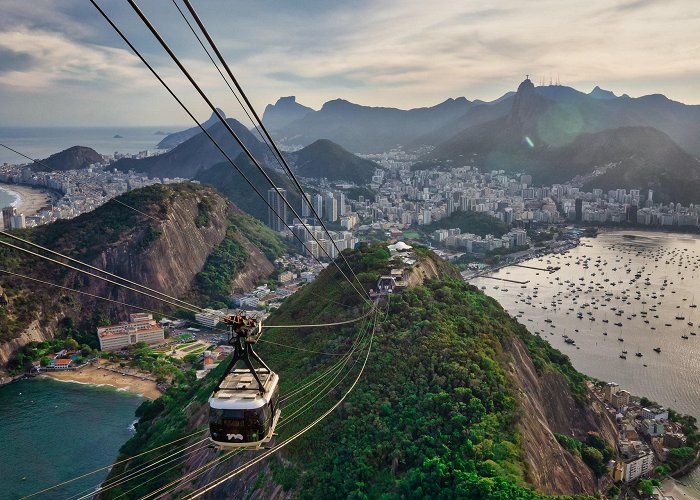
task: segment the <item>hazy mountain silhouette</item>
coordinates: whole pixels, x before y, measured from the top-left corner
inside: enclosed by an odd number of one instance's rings
[[[268,129],[273,130],[278,130],[295,121],[301,119],[309,113],[315,111],[311,108],[297,103],[295,96],[289,96],[287,97],[281,97],[274,105],[268,104],[264,111],[263,118],[263,122]]]
[[[361,106],[342,99],[327,101],[319,111],[310,111],[302,118],[296,120],[278,129],[274,134],[276,138],[293,144],[308,145],[319,139],[328,139],[355,153],[379,152],[389,150],[397,146],[411,143],[420,137],[436,130],[467,112],[472,104],[463,97],[455,99],[449,99],[435,106],[408,110],[402,110],[394,108]]]
[[[567,181],[578,175],[587,175],[597,170],[605,172],[588,180],[586,187],[655,189],[658,194],[656,200],[688,202],[693,201],[700,173],[700,162],[674,142],[668,134],[649,126],[626,126],[591,132],[586,129],[604,125],[609,110],[596,108],[597,103],[605,107],[607,101],[598,100],[582,112],[578,111],[582,102],[596,99],[569,88],[556,86],[537,88],[528,80],[524,80],[512,101],[512,107],[508,114],[489,122],[469,127],[435,149],[431,155],[431,159],[450,159],[456,166],[473,160],[486,169],[503,169],[513,172],[529,172],[536,184],[548,184]],[[627,119],[623,114],[618,119]]]
[[[167,135],[160,141],[156,147],[158,149],[171,149],[191,138],[201,133],[201,129],[197,126],[181,131],[172,133]],[[201,125],[206,129],[217,123],[220,123],[218,118],[215,113],[212,113],[211,117]],[[220,114],[225,118],[225,114],[221,109],[217,108]]]
[[[375,170],[379,165],[371,161],[358,157],[328,139],[321,139],[302,149],[290,155],[295,165],[296,173],[303,177],[324,177],[330,180],[345,180],[362,184],[369,183]]]
[[[140,159],[123,159],[116,162],[114,167],[124,171],[131,170],[147,173],[152,176],[163,177],[176,177],[193,178],[201,171],[226,160],[205,134],[201,132],[173,149],[161,155]],[[227,122],[254,156],[263,162],[267,160],[269,153],[267,147],[252,134],[243,124],[232,118],[228,118]],[[233,138],[222,123],[217,123],[208,129],[211,135],[231,158],[236,158],[243,150]]]
[[[477,127],[510,115],[518,93],[508,92],[498,99],[488,102],[477,100],[471,102],[464,98],[449,99],[433,107],[404,110],[394,108],[361,106],[341,99],[326,102],[318,112],[302,106],[289,98],[282,98],[276,105],[267,107],[266,118],[274,122],[274,112],[278,111],[284,125],[275,125],[274,136],[288,143],[303,146],[325,137],[354,153],[387,151],[397,146],[413,147],[425,144],[440,148],[445,144],[457,155],[471,154],[469,148],[482,136],[488,131]],[[700,155],[700,106],[683,104],[657,94],[634,98],[624,94],[618,97],[612,92],[596,86],[589,94],[563,85],[534,86],[531,81],[526,87],[530,94],[525,105],[532,105],[537,94],[545,99],[531,117],[523,116],[522,125],[535,144],[559,147],[571,142],[581,133],[593,133],[608,129],[631,126],[652,126],[666,133],[683,148],[695,155]],[[453,146],[461,140],[470,147],[460,152]],[[486,129],[499,131],[498,127],[492,124]],[[297,113],[302,117],[289,122]]]

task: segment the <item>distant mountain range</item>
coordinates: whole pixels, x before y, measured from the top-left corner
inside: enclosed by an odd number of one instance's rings
[[[160,141],[156,147],[158,149],[164,149],[168,150],[173,148],[193,137],[201,133],[201,129],[197,126],[181,131],[169,134],[168,134]],[[211,117],[201,125],[206,129],[207,129],[213,125],[219,123],[219,120],[216,113],[212,113]],[[217,111],[225,118],[225,114],[221,109],[217,108]],[[161,132],[155,132],[159,135],[166,135]]]
[[[132,170],[159,177],[174,177],[195,178],[205,171],[222,162],[226,162],[225,158],[204,133],[200,132],[163,154],[142,159],[128,158],[115,162],[114,167],[123,171]],[[286,153],[285,156],[302,177],[325,177],[330,180],[345,180],[361,183],[369,182],[374,171],[379,165],[355,155],[329,140],[320,140],[294,153]],[[281,169],[268,147],[242,124],[233,118],[228,118],[227,122],[259,162],[270,170]],[[217,123],[207,129],[212,136],[228,154],[238,164],[243,150],[231,136],[223,124]]]
[[[535,183],[565,182],[578,175],[588,176],[585,187],[654,189],[658,193],[657,200],[687,203],[698,200],[695,188],[700,177],[700,162],[678,145],[664,129],[679,132],[682,123],[689,127],[700,125],[700,107],[681,105],[658,96],[636,99],[620,97],[597,88],[588,96],[568,87],[535,87],[530,80],[524,80],[512,99],[509,113],[491,120],[471,125],[437,146],[428,157],[434,161],[447,160],[457,165],[473,162],[487,169],[531,173]],[[685,132],[675,135],[692,146],[700,137],[692,138]],[[659,129],[643,124],[657,116]],[[697,124],[692,121],[693,113],[697,114]],[[680,110],[676,115],[670,108]],[[635,121],[634,126],[624,124]],[[621,103],[611,107],[610,103]]]
[[[340,99],[327,102],[319,111],[308,110],[302,114],[296,106],[299,117],[292,121],[288,121],[295,113],[284,112],[290,108],[290,102],[283,100],[267,107],[263,116],[263,121],[274,132],[273,136],[287,143],[304,146],[308,145],[319,139],[328,139],[355,153],[363,153],[387,151],[394,147],[411,143],[424,135],[429,134],[463,115],[474,105],[462,97],[457,99],[449,99],[433,107],[402,110],[391,108],[362,106]],[[280,120],[279,116],[285,116],[286,120]]]
[[[329,139],[356,153],[388,151],[398,145],[411,147],[422,144],[437,146],[471,134],[468,129],[509,115],[518,97],[517,93],[510,92],[492,102],[470,101],[463,97],[447,100],[433,107],[404,110],[393,108],[364,106],[339,99],[326,102],[319,111],[310,110],[292,98],[282,98],[274,105],[267,105],[263,119],[278,139],[291,144],[305,146],[319,139]],[[542,97],[542,112],[547,111],[539,123],[530,124],[541,129],[541,139],[548,145],[561,146],[571,141],[577,134],[630,126],[652,126],[665,133],[691,154],[700,155],[700,106],[673,101],[658,93],[633,99],[625,94],[618,97],[613,92],[596,87],[588,94],[569,87],[557,85],[535,87],[530,81],[532,94]],[[528,104],[532,105],[535,98],[531,97]]]
[[[167,152],[156,156],[140,159],[123,159],[116,162],[113,167],[123,171],[134,170],[158,177],[174,177],[193,178],[200,172],[226,159],[203,132],[199,133],[191,137]],[[266,146],[255,137],[243,124],[232,118],[228,118],[227,122],[245,145],[255,156],[264,162],[268,160],[269,151]],[[234,160],[243,150],[231,136],[225,126],[220,122],[210,126],[207,130],[221,147]]]

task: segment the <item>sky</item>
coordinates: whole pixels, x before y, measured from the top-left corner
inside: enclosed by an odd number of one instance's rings
[[[632,97],[658,93],[688,104],[700,104],[700,3],[695,0],[495,0],[490,2],[430,0],[348,0],[341,2],[314,0],[193,0],[193,3],[258,112],[282,96],[296,95],[297,101],[318,110],[327,100],[341,98],[364,105],[411,108],[435,105],[450,97],[491,100],[515,89],[527,73],[534,82],[558,80],[587,93],[596,85]],[[189,119],[87,0],[3,0],[0,13],[0,126],[192,125]],[[238,105],[170,0],[138,0],[143,10],[214,102],[230,116],[241,117]],[[202,121],[211,113],[124,0],[99,0],[100,4]]]

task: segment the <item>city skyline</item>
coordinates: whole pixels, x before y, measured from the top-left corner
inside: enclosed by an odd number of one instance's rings
[[[259,111],[282,96],[296,95],[299,102],[317,109],[326,101],[340,97],[363,105],[411,108],[434,105],[450,97],[492,100],[515,88],[526,73],[536,82],[554,80],[588,93],[596,85],[633,96],[661,93],[688,104],[700,104],[700,94],[695,83],[700,76],[698,44],[692,42],[700,11],[700,7],[688,1],[662,2],[651,0],[609,2],[593,1],[583,5],[542,2],[525,5],[506,0],[487,9],[444,3],[427,10],[422,2],[351,2],[336,6],[312,0],[296,5],[237,5],[233,25],[229,14],[221,15],[222,1],[195,5]],[[188,119],[90,5],[70,0],[58,6],[44,0],[32,3],[7,1],[0,24],[0,96],[6,104],[0,114],[4,126],[81,125],[142,125],[187,124]],[[232,98],[171,3],[150,1],[141,6],[218,104],[234,117],[240,117]],[[104,4],[106,10],[202,120],[210,114],[127,6]]]

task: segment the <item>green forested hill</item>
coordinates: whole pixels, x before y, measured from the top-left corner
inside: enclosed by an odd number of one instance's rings
[[[370,182],[375,171],[380,166],[372,161],[358,157],[332,141],[325,139],[319,139],[306,147],[291,154],[296,166],[297,172],[304,177],[313,177],[317,178],[324,177],[331,181],[338,180],[345,180],[355,182],[359,184],[365,184]]]
[[[189,183],[152,186],[128,192],[90,212],[69,220],[62,220],[32,229],[11,232],[19,237],[157,290],[206,306],[214,302],[228,301],[236,278],[241,270],[246,270],[246,286],[268,277],[274,269],[271,262],[286,249],[285,244],[269,229],[228,202],[220,193],[209,187]],[[123,319],[131,310],[125,306],[64,290],[21,277],[26,276],[138,307],[173,312],[173,308],[166,303],[3,246],[0,250],[0,282],[3,300],[0,306],[0,371],[16,350],[29,341],[23,332],[33,323],[39,331],[33,340],[70,336],[82,343],[97,346],[95,325]],[[12,241],[13,246],[26,247],[24,243]]]
[[[567,358],[513,320],[495,301],[457,278],[448,269],[381,304],[376,325],[371,320],[341,327],[294,330],[267,330],[257,350],[281,378],[281,397],[296,395],[283,405],[278,437],[272,444],[279,444],[318,416],[342,396],[357,373],[366,352],[357,353],[327,386],[317,378],[339,360],[333,354],[346,353],[359,338],[363,347],[374,330],[373,346],[363,376],[345,401],[322,422],[247,475],[226,483],[225,495],[267,497],[280,486],[293,498],[538,498],[545,496],[532,488],[532,464],[526,462],[520,426],[522,418],[519,392],[533,389],[520,387],[509,368],[514,361],[511,351],[514,344],[527,346],[529,363],[543,379],[560,377],[560,398],[569,399],[575,407],[585,408],[588,403],[583,377],[573,369]],[[166,441],[191,432],[206,425],[206,389],[197,385],[173,389],[160,401],[145,404],[140,414],[146,415],[133,439],[121,450],[126,455],[136,454]],[[312,284],[306,286],[269,318],[268,324],[295,322],[309,323],[356,316],[361,308],[360,300],[330,267]],[[350,252],[347,258],[367,287],[388,262],[389,254],[377,245]],[[204,480],[187,481],[182,491],[190,491],[258,456],[254,452],[220,466]],[[139,495],[179,477],[218,455],[214,450],[205,457],[135,491]],[[571,473],[592,477],[592,472],[578,459],[573,458],[552,439],[552,447],[577,466]],[[432,257],[428,253],[422,257],[425,269],[432,266]],[[115,497],[129,489],[127,485],[107,496]],[[541,432],[551,434],[541,423]],[[580,490],[569,493],[593,493]]]
[[[483,237],[489,234],[499,237],[507,233],[509,228],[507,224],[496,218],[483,213],[468,211],[457,211],[452,214],[429,225],[424,228],[427,233],[439,229],[444,229],[459,228],[464,233],[472,233]]]

